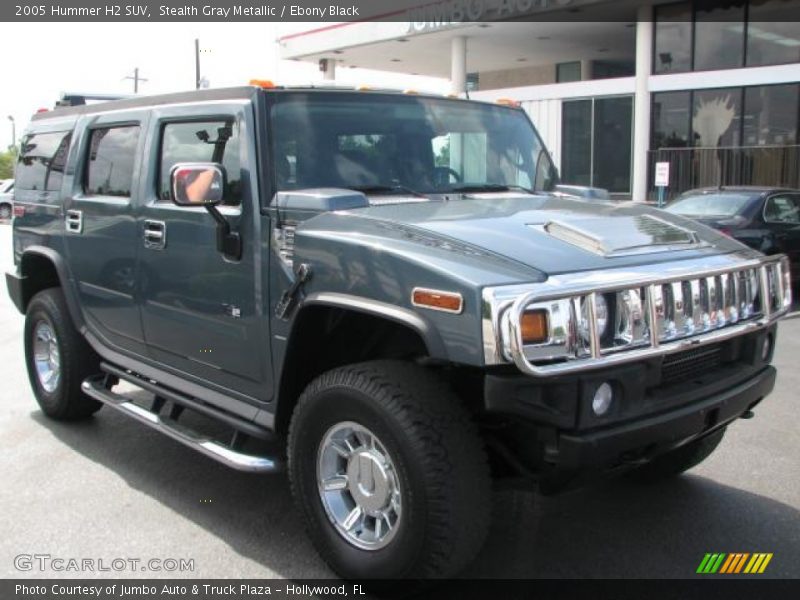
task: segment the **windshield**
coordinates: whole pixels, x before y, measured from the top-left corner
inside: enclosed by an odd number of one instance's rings
[[[741,212],[754,197],[750,194],[721,193],[717,194],[707,194],[695,195],[679,198],[665,209],[669,212],[686,216],[734,216]]]
[[[555,171],[534,129],[523,112],[505,107],[454,100],[382,94],[333,92],[293,92],[276,94],[271,116],[276,181],[279,190],[330,187],[357,189],[368,193],[390,192],[399,194],[442,193],[457,191],[494,191],[516,188],[547,190],[553,188]]]

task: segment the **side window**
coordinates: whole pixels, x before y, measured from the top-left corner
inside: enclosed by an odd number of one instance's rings
[[[71,132],[53,132],[51,133],[36,133],[27,135],[21,140],[20,155],[16,171],[16,180],[14,185],[23,190],[56,191],[60,189],[71,138]]]
[[[787,194],[770,197],[767,201],[764,212],[765,221],[770,222],[777,223],[800,224],[800,195]]]
[[[139,126],[120,126],[116,127],[92,129],[90,133],[88,161],[85,173],[84,192],[88,195],[103,195],[108,196],[131,197],[135,161],[140,129]]]
[[[158,196],[161,201],[171,200],[171,194],[169,178],[171,170],[175,164],[185,162],[212,162],[222,164],[226,170],[227,184],[223,205],[236,206],[241,205],[241,165],[239,149],[240,143],[239,124],[232,119],[226,120],[166,123],[162,129]]]

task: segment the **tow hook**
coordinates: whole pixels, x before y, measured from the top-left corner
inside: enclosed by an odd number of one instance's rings
[[[748,410],[743,413],[740,416],[741,419],[751,419],[755,416],[754,415],[753,411],[749,410]]]

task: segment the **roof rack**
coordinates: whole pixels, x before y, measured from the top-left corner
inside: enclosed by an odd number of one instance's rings
[[[75,106],[82,106],[88,104],[88,101],[93,101],[104,102],[131,98],[136,96],[128,94],[108,94],[86,93],[62,92],[59,99],[55,102],[55,108],[59,108]]]

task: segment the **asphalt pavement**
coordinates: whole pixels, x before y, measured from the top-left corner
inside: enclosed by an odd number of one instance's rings
[[[66,424],[46,420],[35,403],[23,364],[22,320],[3,289],[0,293],[0,510],[3,534],[0,538],[0,576],[5,577],[142,577],[163,576],[217,578],[310,578],[334,576],[312,549],[291,499],[286,477],[245,474],[233,471],[111,410],[103,409],[89,422]],[[714,455],[687,475],[649,488],[618,480],[552,497],[511,491],[495,491],[492,527],[487,544],[467,572],[472,577],[509,578],[690,578],[706,552],[767,552],[775,554],[763,577],[800,578],[800,403],[800,315],[781,324],[775,362],[780,372],[775,392],[756,409],[756,418],[735,423]],[[115,559],[193,560],[194,570],[150,573],[130,562],[121,570],[90,572],[39,570],[35,558],[30,571],[23,556],[36,554],[65,559],[90,559],[108,568]],[[11,228],[3,223],[0,227],[0,265],[6,271],[11,265]]]

